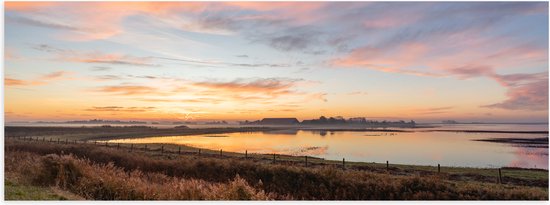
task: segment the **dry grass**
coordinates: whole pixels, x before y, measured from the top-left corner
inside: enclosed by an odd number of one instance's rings
[[[431,200],[466,199],[478,200],[507,199],[527,199],[548,200],[547,189],[518,186],[500,185],[492,183],[455,182],[447,180],[444,176],[398,176],[364,171],[342,170],[333,167],[311,168],[260,163],[231,159],[200,158],[188,156],[183,156],[176,159],[162,159],[125,151],[82,145],[29,144],[13,142],[6,144],[6,173],[18,173],[32,184],[44,186],[57,186],[89,199],[200,199],[251,199],[255,200],[274,199],[319,199],[332,200],[336,199],[347,200],[427,199]]]
[[[86,159],[79,159],[71,155],[60,155],[52,154],[41,156],[25,152],[8,152],[6,156],[6,166],[10,168],[5,172],[17,173],[30,184],[44,187],[55,186],[72,192],[87,199],[102,200],[266,200],[274,197],[252,188],[245,180],[237,176],[225,183],[216,183],[195,179],[187,179],[172,177],[157,173],[146,173],[136,170],[128,172],[121,168],[113,165],[113,163],[103,164],[94,163]]]

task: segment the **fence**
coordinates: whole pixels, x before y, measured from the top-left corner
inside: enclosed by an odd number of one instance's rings
[[[224,157],[233,157],[228,155],[224,155],[222,149],[219,150],[219,154],[211,153],[201,153],[201,149],[197,149],[196,152],[182,152],[181,146],[177,146],[177,152],[174,152],[164,149],[164,145],[160,145],[160,149],[149,149],[147,144],[143,144],[143,147],[140,149],[136,149],[146,152],[160,152],[161,155],[166,154],[175,154],[179,155],[190,154],[195,154],[198,156],[206,156],[223,158]],[[61,139],[57,138],[57,141],[52,140],[55,138],[50,138],[47,141],[44,136],[42,139],[30,137],[9,137],[20,141],[37,142],[57,144],[61,144]],[[129,144],[129,146],[121,146],[121,143],[117,143],[114,147],[109,145],[109,142],[105,141],[104,146],[110,148],[123,149],[127,149],[131,152],[134,152],[134,144]],[[101,146],[97,141],[90,141],[86,140],[84,141],[74,140],[72,144],[86,144],[90,145]],[[502,173],[501,168],[497,168],[498,174],[496,177],[496,183],[501,184],[503,183],[502,177]],[[308,156],[304,156],[303,155],[304,159],[303,163],[306,168],[312,165],[311,160],[308,163]],[[341,169],[346,171],[346,163],[345,158],[342,158]],[[387,173],[391,173],[389,160],[388,160],[385,167]],[[272,163],[277,163],[277,154],[273,153]],[[249,159],[249,155],[248,150],[245,150],[244,155],[244,160]],[[279,156],[279,162],[283,163],[286,162],[298,162],[295,160],[281,160]],[[441,174],[441,168],[440,164],[437,164],[437,174]],[[258,155],[262,155],[261,159],[268,159],[268,157],[265,157],[271,154],[255,154]],[[67,140],[66,138],[64,144],[69,144],[68,138]],[[315,158],[315,159],[324,161],[324,159]],[[298,159],[300,158],[296,156],[292,156]],[[327,165],[322,163],[321,165]]]

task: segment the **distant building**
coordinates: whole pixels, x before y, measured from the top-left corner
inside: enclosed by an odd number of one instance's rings
[[[263,118],[259,123],[259,124],[270,125],[288,125],[299,124],[300,122],[295,118]]]

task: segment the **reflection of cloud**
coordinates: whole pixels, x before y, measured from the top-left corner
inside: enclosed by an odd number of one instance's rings
[[[506,166],[514,167],[533,168],[539,168],[548,169],[548,148],[539,148],[519,147],[515,147],[514,153],[516,158]]]
[[[309,147],[305,147],[298,150],[291,154],[294,155],[298,155],[298,156],[302,155],[319,156],[326,155],[326,154],[328,150],[328,146],[321,147],[317,146],[313,146]]]
[[[298,131],[299,130],[294,129],[291,129],[287,130],[281,130],[267,131],[263,132],[263,134],[268,135],[272,134],[279,135],[277,134],[292,135],[297,135]]]

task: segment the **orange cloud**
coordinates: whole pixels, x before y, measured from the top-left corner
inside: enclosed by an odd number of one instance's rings
[[[5,78],[4,81],[5,86],[23,86],[31,84],[31,82],[26,81],[18,79],[9,78]]]
[[[120,95],[134,95],[151,94],[156,92],[157,90],[156,88],[144,86],[120,85],[122,86],[105,86],[95,90],[95,91],[100,92],[115,94]]]
[[[63,77],[71,74],[71,72],[61,71],[56,71],[58,72],[53,72],[36,78],[32,80],[24,80],[6,77],[4,80],[5,86],[11,87],[20,86],[31,86],[44,85],[50,83],[54,81],[63,80],[68,80],[72,78],[63,78]]]
[[[234,81],[228,82],[198,82],[192,84],[195,86],[213,89],[222,90],[229,92],[235,92],[254,93],[265,94],[269,95],[274,96],[293,93],[293,91],[289,90],[295,84],[296,80],[284,79],[268,78],[270,79],[260,79],[249,82],[245,82],[244,80],[240,79]]]
[[[38,9],[39,9],[56,5],[56,3],[52,2],[32,2],[14,1],[8,1],[4,3],[5,9],[9,11],[9,10],[22,11],[34,11]]]
[[[69,74],[71,74],[71,72],[63,71],[55,71],[57,72],[53,72],[45,75],[40,78],[40,79],[48,81],[49,80],[53,80],[58,79]]]

